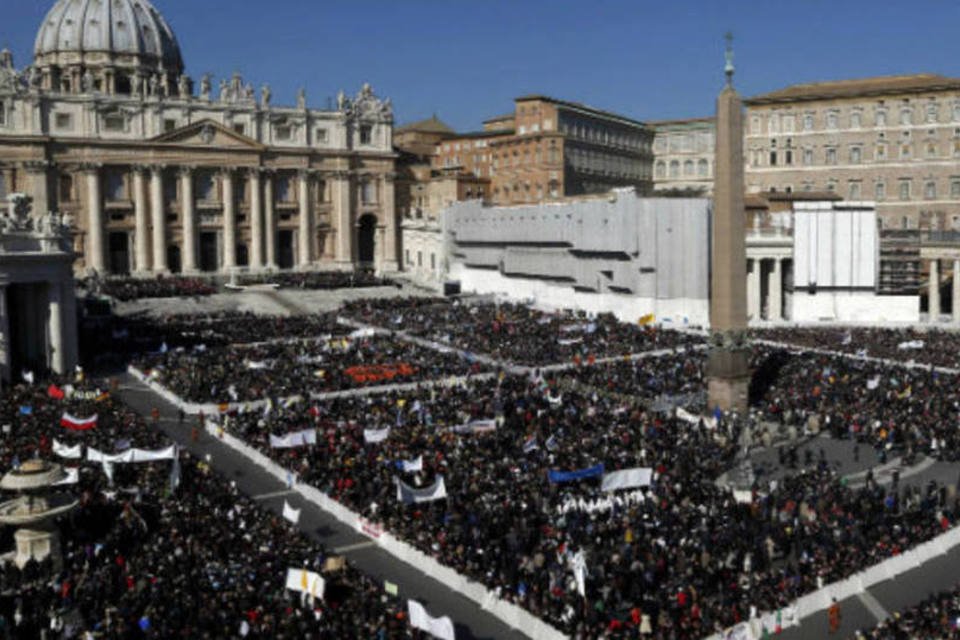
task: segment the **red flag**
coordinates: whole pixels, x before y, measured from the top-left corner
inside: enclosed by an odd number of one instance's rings
[[[47,391],[49,397],[55,399],[60,400],[64,399],[65,395],[64,391],[62,390],[54,384],[50,384]]]
[[[92,429],[96,427],[98,418],[96,414],[87,418],[78,418],[66,412],[64,412],[61,418],[61,426],[70,430],[83,431]]]

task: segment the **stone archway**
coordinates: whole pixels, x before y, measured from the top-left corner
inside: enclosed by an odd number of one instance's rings
[[[357,230],[358,237],[357,246],[358,249],[357,258],[358,265],[362,268],[371,268],[375,267],[376,245],[377,221],[376,215],[371,214],[365,214],[358,219]]]

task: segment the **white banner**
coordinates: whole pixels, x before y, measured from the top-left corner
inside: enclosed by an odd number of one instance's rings
[[[423,467],[423,456],[421,455],[416,458],[416,459],[408,461],[406,460],[401,461],[401,465],[402,471],[409,473],[414,473],[422,471]]]
[[[112,463],[134,463],[149,462],[161,460],[173,460],[176,455],[176,449],[174,444],[164,449],[153,451],[137,449],[132,449],[116,454],[106,454],[91,447],[87,449],[87,461],[91,462]]]
[[[375,328],[367,327],[354,330],[347,336],[351,339],[363,338],[367,338],[374,337],[376,333]]]
[[[910,350],[923,349],[925,344],[924,340],[913,340],[899,343],[897,348],[900,350]]]
[[[455,640],[454,626],[451,619],[446,616],[434,618],[429,615],[421,604],[414,600],[408,600],[408,612],[410,623],[412,627],[424,631],[441,640]]]
[[[696,415],[689,412],[680,407],[676,407],[676,417],[679,419],[692,424],[698,424],[702,418],[706,427],[713,429],[717,427],[717,422],[715,417],[711,416],[709,417]]]
[[[481,433],[493,431],[496,429],[496,419],[475,419],[465,424],[452,427],[452,430],[456,433],[460,434]]]
[[[295,525],[298,524],[301,512],[302,510],[293,508],[285,499],[282,513],[283,517]]]
[[[82,445],[78,444],[72,447],[68,447],[54,438],[52,446],[53,453],[63,458],[74,459],[78,459],[82,458]]]
[[[65,478],[53,484],[56,485],[62,485],[77,484],[79,481],[79,468],[75,467],[63,467],[66,474]]]
[[[652,468],[631,468],[608,473],[603,475],[601,483],[601,490],[606,491],[613,491],[638,487],[645,487],[650,485],[652,480],[653,472]]]
[[[296,432],[292,432],[280,437],[270,434],[270,446],[273,448],[294,448],[303,446],[316,444],[316,429],[308,429]]]
[[[387,439],[390,432],[390,427],[378,430],[372,430],[364,429],[364,439],[366,443],[378,443]]]
[[[442,499],[447,497],[447,493],[443,476],[438,476],[434,484],[427,488],[419,489],[407,485],[398,479],[394,479],[397,485],[397,497],[398,501],[406,504],[410,504],[426,502]]]
[[[323,598],[325,590],[325,581],[319,574],[303,569],[297,569],[289,568],[287,571],[285,588],[291,590],[306,594],[314,598]]]

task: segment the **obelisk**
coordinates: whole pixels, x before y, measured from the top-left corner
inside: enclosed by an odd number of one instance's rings
[[[726,63],[725,67],[726,83],[717,100],[714,197],[711,226],[711,273],[710,318],[711,343],[707,366],[709,409],[746,411],[750,376],[748,358],[749,352],[745,336],[746,326],[746,271],[742,102],[732,83],[734,71],[731,34],[727,34]]]

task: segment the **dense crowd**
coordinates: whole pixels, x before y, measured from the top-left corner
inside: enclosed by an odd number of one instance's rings
[[[912,361],[916,363],[956,369],[960,367],[960,332],[935,329],[850,327],[846,328],[775,328],[752,331],[754,337],[766,340],[782,342],[796,345],[904,362]]]
[[[435,298],[409,298],[405,299],[352,301],[344,305],[344,314],[359,321],[449,344],[470,352],[485,354],[507,362],[528,365],[540,365],[593,359],[703,343],[700,337],[650,326],[633,325],[620,322],[611,314],[588,315],[583,312],[560,311],[550,314],[528,306],[506,302],[494,303],[466,302]]]
[[[443,353],[387,337],[323,336],[309,339],[207,348],[178,348],[148,355],[138,360],[138,367],[182,398],[190,401],[222,403],[279,399],[297,395],[308,397],[312,394],[396,383],[405,383],[481,373],[486,367],[452,351]]]
[[[864,632],[860,631],[853,636],[854,640],[913,640],[917,639],[946,640],[960,640],[960,585],[952,589],[931,595],[921,603],[902,612],[896,612],[871,630]]]
[[[395,282],[364,271],[329,271],[289,272],[285,271],[280,273],[247,274],[239,278],[239,284],[245,286],[263,284],[276,284],[283,288],[293,288],[313,290],[328,290],[332,289],[388,286],[394,286]]]
[[[114,277],[102,279],[86,278],[79,283],[81,287],[90,292],[111,297],[119,301],[128,301],[146,298],[166,298],[187,296],[192,297],[213,295],[217,290],[216,286],[209,280],[198,278],[170,276],[160,276],[156,278],[130,278]]]
[[[830,468],[816,464],[764,491],[749,505],[738,504],[729,490],[718,487],[713,480],[733,463],[741,434],[739,424],[724,420],[716,430],[648,412],[643,405],[605,393],[572,391],[561,378],[544,380],[509,376],[472,384],[244,413],[228,417],[227,426],[317,487],[460,572],[484,582],[504,598],[516,602],[577,637],[636,637],[648,628],[654,638],[697,638],[745,619],[752,607],[779,607],[825,583],[837,580],[935,535],[955,522],[956,505],[940,487],[897,495],[873,483],[859,490],[848,489]],[[560,485],[548,481],[547,471],[587,469],[601,462],[606,470],[649,466],[657,473],[651,488],[604,496],[595,478]],[[397,502],[395,477],[412,486],[429,487],[442,475],[448,495],[444,500],[411,505]],[[317,446],[289,449],[271,449],[269,435],[317,427]],[[589,572],[585,599],[578,595],[570,565],[574,553],[584,551]],[[388,438],[376,444],[366,441],[365,430],[389,429]],[[397,464],[421,457],[422,471],[404,474]],[[472,421],[496,418],[496,429],[469,430]],[[644,364],[652,374],[659,366],[653,361]]]
[[[63,563],[59,572],[47,560],[41,565],[31,559],[21,570],[11,563],[0,566],[0,637],[18,639],[87,637],[124,639],[145,638],[408,638],[399,601],[383,593],[380,585],[349,566],[324,572],[329,556],[322,547],[301,536],[287,521],[262,510],[204,462],[181,452],[175,467],[171,461],[116,465],[111,482],[99,464],[80,463],[79,484],[64,487],[80,500],[77,509],[61,520]],[[73,398],[53,399],[45,386],[17,387],[0,395],[0,414],[6,435],[0,443],[0,462],[6,471],[38,454],[45,459],[56,459],[51,450],[54,439],[68,446],[80,444],[110,453],[132,447],[151,449],[171,444],[158,430],[90,383],[76,383]],[[311,601],[284,589],[287,568],[302,568],[323,573],[327,582],[325,598]],[[58,425],[63,410],[79,416],[98,415],[96,428],[74,433]],[[9,532],[5,532],[4,543],[13,546]],[[71,389],[61,380],[57,392]]]

